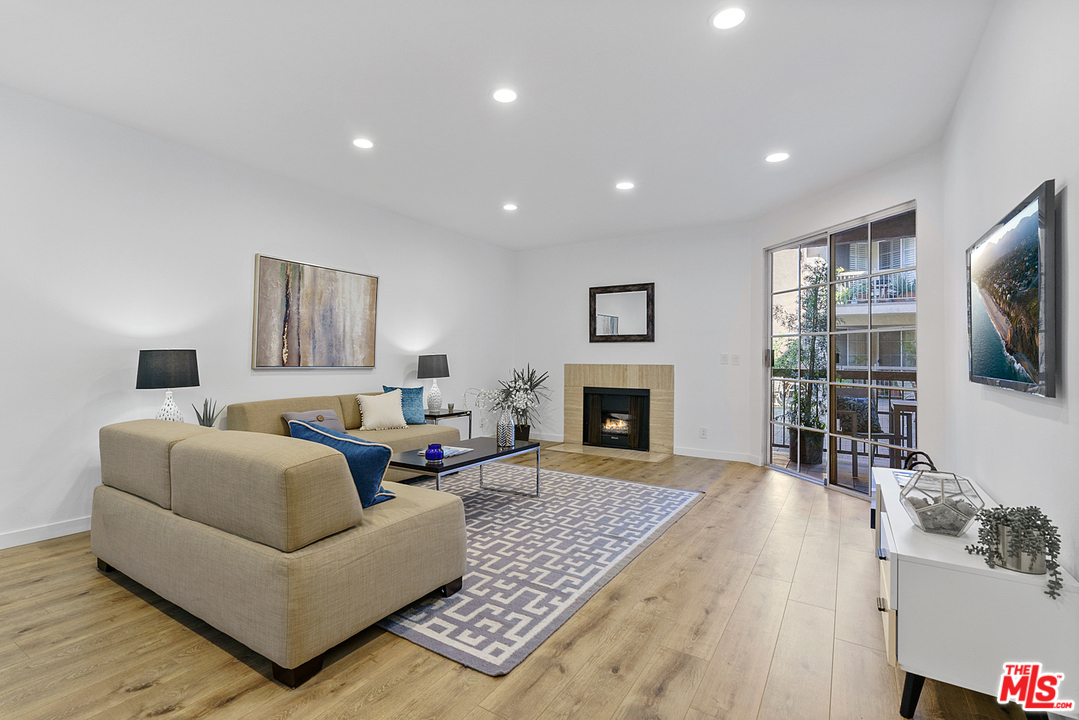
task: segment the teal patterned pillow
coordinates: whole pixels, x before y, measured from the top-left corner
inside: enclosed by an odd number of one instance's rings
[[[404,417],[406,423],[411,425],[418,424],[426,424],[423,400],[423,393],[424,389],[422,386],[413,388],[399,388],[383,385],[383,392],[391,392],[395,390],[401,390],[402,396],[402,409]]]

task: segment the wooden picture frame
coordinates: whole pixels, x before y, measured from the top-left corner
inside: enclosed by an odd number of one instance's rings
[[[654,342],[654,283],[633,284],[591,287],[589,291],[589,342]],[[621,305],[626,308],[631,308],[631,317],[627,318],[603,312],[609,304],[622,299],[626,300]],[[638,293],[644,293],[643,297],[630,297]],[[597,322],[598,314],[603,315],[603,320]],[[642,299],[644,307],[640,307]]]
[[[275,258],[256,254],[252,369],[311,368],[374,368],[375,350],[378,277]]]

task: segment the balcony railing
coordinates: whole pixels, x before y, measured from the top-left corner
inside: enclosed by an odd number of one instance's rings
[[[836,287],[836,308],[846,305],[855,305],[866,304],[872,301],[876,303],[893,302],[908,302],[915,301],[917,296],[917,283],[913,272],[902,272],[868,278],[846,280]]]

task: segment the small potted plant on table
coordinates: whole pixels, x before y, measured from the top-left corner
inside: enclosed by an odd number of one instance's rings
[[[984,556],[986,564],[990,567],[1001,566],[1015,571],[1034,574],[1049,574],[1047,596],[1058,598],[1063,585],[1058,562],[1060,539],[1056,528],[1038,506],[1024,507],[999,507],[982,509],[977,517],[980,523],[977,542],[966,547],[968,553]]]

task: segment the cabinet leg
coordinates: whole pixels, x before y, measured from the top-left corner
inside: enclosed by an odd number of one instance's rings
[[[900,710],[900,715],[905,718],[913,718],[925,680],[926,679],[922,676],[907,672],[905,678]]]

